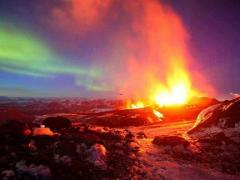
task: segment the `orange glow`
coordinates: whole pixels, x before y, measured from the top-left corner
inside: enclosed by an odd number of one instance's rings
[[[127,107],[133,109],[138,108],[142,108],[146,106],[146,104],[151,105],[156,105],[160,107],[165,106],[177,106],[186,104],[189,100],[195,96],[197,96],[201,95],[198,91],[194,90],[191,85],[191,80],[187,71],[182,68],[175,68],[174,72],[168,77],[166,83],[164,84],[157,80],[153,81],[152,79],[152,83],[149,86],[149,94],[147,100],[143,101],[138,100],[138,101],[134,103],[129,101]]]
[[[137,103],[131,104],[131,109],[135,109],[142,108],[145,106],[143,102],[139,101]]]
[[[79,0],[69,0],[68,2],[68,6],[64,6],[56,7],[52,9],[52,15],[53,17],[50,22],[53,26],[57,25],[59,27],[64,30],[66,30],[72,32],[82,33],[95,29],[96,26],[100,26],[102,21],[102,20],[108,11],[110,6],[112,2],[111,0],[89,0],[85,1]]]
[[[160,119],[162,119],[164,117],[163,114],[156,110],[153,110],[153,113]]]
[[[103,57],[98,57],[93,63],[94,66],[103,67],[103,74],[96,82],[107,84],[115,91],[120,94],[124,93],[124,98],[132,98],[137,101],[126,107],[131,108],[141,108],[148,104],[156,104],[160,106],[173,105],[180,105],[184,104],[192,97],[199,94],[194,91],[196,89],[201,92],[205,92],[209,95],[214,92],[200,72],[192,67],[197,67],[197,63],[189,51],[188,45],[188,41],[191,36],[188,33],[184,23],[178,13],[173,10],[168,4],[158,0],[138,0],[134,1],[122,0],[118,1],[110,0],[90,0],[86,1],[78,0],[68,0],[68,6],[62,6],[53,8],[51,22],[52,26],[56,26],[68,32],[73,32],[78,35],[101,35],[108,28],[107,32],[102,35],[107,42],[101,42],[104,46],[106,50]],[[116,21],[121,24],[115,26]],[[137,102],[142,101],[142,103]]]
[[[139,100],[145,105],[172,106],[177,106],[186,104],[191,99],[195,96],[203,96],[202,92],[209,94],[209,89],[203,79],[194,69],[194,60],[188,50],[188,40],[189,36],[179,15],[172,9],[166,5],[157,1],[141,1],[134,1],[127,6],[126,8],[135,19],[132,23],[133,31],[139,36],[132,36],[124,34],[119,43],[124,42],[126,47],[126,54],[128,73],[123,82],[116,77],[116,83],[126,96],[131,98],[138,102]],[[144,10],[142,16],[139,17],[139,8]],[[131,103],[134,105],[128,107],[136,108],[135,103]]]
[[[141,101],[138,101],[134,103],[133,104],[130,100],[128,101],[127,102],[127,107],[125,108],[130,109],[135,109],[144,108],[148,106],[150,108],[152,108],[152,113],[156,116],[158,120],[162,121],[162,120],[164,117],[162,113],[150,106],[143,103],[145,102]]]
[[[187,72],[182,69],[176,69],[173,75],[169,77],[166,85],[160,84],[156,85],[155,89],[153,93],[152,98],[153,103],[154,103],[160,106],[175,105],[181,105],[186,104],[189,99],[193,96],[197,94],[196,91],[193,90],[191,86],[191,81],[187,73]]]

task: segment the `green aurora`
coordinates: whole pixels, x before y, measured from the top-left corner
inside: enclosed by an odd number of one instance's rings
[[[23,31],[18,28],[8,24],[0,23],[0,70],[3,71],[18,74],[36,77],[52,78],[58,75],[64,74],[74,76],[76,83],[76,85],[85,87],[86,89],[96,91],[103,91],[109,88],[97,83],[100,78],[101,78],[102,74],[101,70],[98,68],[94,68],[74,66],[66,63],[67,61],[57,55],[47,44],[31,33]]]

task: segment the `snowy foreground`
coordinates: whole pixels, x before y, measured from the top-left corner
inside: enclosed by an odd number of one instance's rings
[[[191,159],[191,155],[185,147],[184,143],[175,143],[171,140],[166,141],[169,145],[165,144],[160,146],[152,143],[155,136],[164,137],[171,134],[171,137],[178,137],[193,125],[194,121],[184,121],[180,122],[165,123],[161,122],[150,126],[130,127],[126,129],[103,128],[95,126],[78,125],[78,127],[73,127],[67,130],[58,130],[52,131],[48,128],[35,128],[32,134],[27,134],[26,130],[24,136],[17,134],[5,136],[2,135],[0,167],[2,179],[76,179],[80,178],[97,179],[114,179],[118,178],[123,179],[235,179],[240,178],[237,174],[227,173],[212,164],[199,162],[196,160]]]
[[[20,120],[5,120],[0,121],[0,179],[22,179],[26,180],[31,179],[43,180],[48,179],[148,179],[207,179],[240,179],[240,131],[239,127],[240,107],[240,98],[235,100],[222,102],[221,104],[212,106],[202,111],[199,115],[196,122],[193,118],[182,118],[172,120],[172,118],[160,119],[156,118],[152,112],[151,108],[147,108],[135,110],[122,110],[92,113],[78,113],[74,114],[65,112],[61,114],[57,111],[59,115],[45,114],[37,115],[34,121],[25,114],[15,112],[15,117],[19,117]],[[193,110],[191,109],[186,109],[187,115]],[[8,113],[13,111],[6,111],[3,107],[2,112]],[[10,117],[3,114],[1,118]],[[198,110],[193,109],[195,114]],[[179,113],[174,112],[179,117]],[[186,115],[182,113],[182,117]]]
[[[169,147],[164,146],[160,147],[152,144],[152,142],[155,136],[158,135],[162,136],[171,134],[172,136],[176,135],[178,136],[184,134],[186,130],[192,127],[195,121],[181,121],[183,122],[164,123],[162,124],[145,127],[132,128],[131,130],[134,132],[140,132],[144,129],[145,134],[148,138],[139,139],[138,142],[141,152],[141,156],[139,157],[142,169],[144,169],[147,173],[147,177],[151,179],[213,179],[236,179],[240,178],[240,175],[232,175],[224,173],[206,164],[199,163],[198,161],[185,160],[176,156],[170,156],[169,152],[173,151],[173,153],[180,154],[184,151],[183,147],[179,146]],[[142,177],[137,176],[141,179]],[[187,154],[184,155],[187,156]]]

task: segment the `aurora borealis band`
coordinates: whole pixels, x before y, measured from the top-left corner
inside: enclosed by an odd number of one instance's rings
[[[176,58],[191,57],[187,62],[187,66],[193,74],[200,74],[204,76],[204,84],[213,87],[216,96],[223,96],[231,92],[238,93],[240,89],[239,69],[240,65],[240,35],[240,4],[237,0],[201,1],[196,0],[185,2],[165,0],[153,0],[151,4],[144,0],[134,1],[122,0],[39,0],[32,1],[24,0],[0,0],[0,96],[70,96],[93,97],[105,97],[114,96],[120,93],[126,94],[125,87],[134,84],[129,77],[133,74],[129,69],[136,71],[132,79],[138,79],[140,72],[133,63],[138,62],[140,67],[148,67],[153,69],[155,75],[162,79],[169,67],[166,63],[169,56],[166,51],[170,51]],[[198,80],[193,80],[195,87],[202,87]],[[166,19],[171,25],[167,25],[161,18]],[[165,33],[164,29],[172,34]],[[163,27],[159,28],[157,23]],[[137,89],[141,87],[136,85]],[[162,46],[157,48],[154,46]]]
[[[40,77],[50,77],[56,74],[72,74],[76,76],[86,75],[90,77],[94,77],[101,76],[97,69],[89,72],[88,70],[81,68],[82,67],[77,68],[73,66],[65,65],[63,61],[48,48],[46,44],[37,39],[33,36],[27,35],[23,32],[17,31],[14,30],[14,27],[6,26],[2,23],[2,28],[0,31],[1,44],[0,49],[1,47],[0,57],[1,63],[1,67],[0,67],[2,71],[8,71],[13,73],[26,75]]]

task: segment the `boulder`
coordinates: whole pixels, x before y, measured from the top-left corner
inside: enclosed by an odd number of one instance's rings
[[[13,170],[3,170],[1,173],[1,177],[3,180],[14,179],[15,173]]]
[[[188,146],[189,146],[190,143],[186,140],[183,138],[179,136],[156,136],[153,141],[152,143],[157,145],[160,146],[168,146],[172,147],[176,146],[181,145],[186,148]]]
[[[106,158],[107,154],[107,150],[106,149],[103,145],[99,144],[96,144],[92,146],[91,147],[88,151],[89,157],[88,156],[89,161],[95,165],[97,167],[104,170],[105,169],[107,168]]]
[[[226,101],[220,103],[209,107],[200,112],[198,116],[195,125],[186,133],[195,143],[198,154],[197,155],[202,162],[211,164],[213,166],[219,168],[223,171],[229,173],[239,173],[240,163],[239,159],[240,155],[240,101],[240,97],[232,100]]]
[[[237,98],[232,100],[223,102],[209,107],[200,112],[194,125],[187,133],[191,136],[199,136],[212,135],[217,133],[224,132],[228,134],[232,132],[236,132],[236,131],[240,132],[240,98]]]
[[[38,149],[40,149],[46,151],[47,147],[51,145],[58,140],[57,138],[53,136],[43,135],[36,135],[38,136],[33,136],[32,139],[34,142],[35,147]]]
[[[51,173],[50,168],[46,166],[42,165],[36,165],[34,164],[26,165],[26,162],[22,160],[16,163],[16,169],[21,178],[18,179],[25,179],[24,177],[30,177],[26,179],[49,179],[50,179]]]
[[[70,128],[72,124],[70,120],[66,118],[59,116],[55,117],[49,117],[44,120],[43,123],[46,127],[48,127],[53,130],[58,130],[66,128]]]
[[[154,113],[152,108],[150,107],[143,107],[145,108],[131,109],[127,109],[110,111],[97,113],[92,113],[82,118],[83,121],[87,121],[88,123],[100,126],[102,126],[114,128],[121,128],[131,126],[139,126],[152,124],[160,121],[162,118],[157,117]]]

